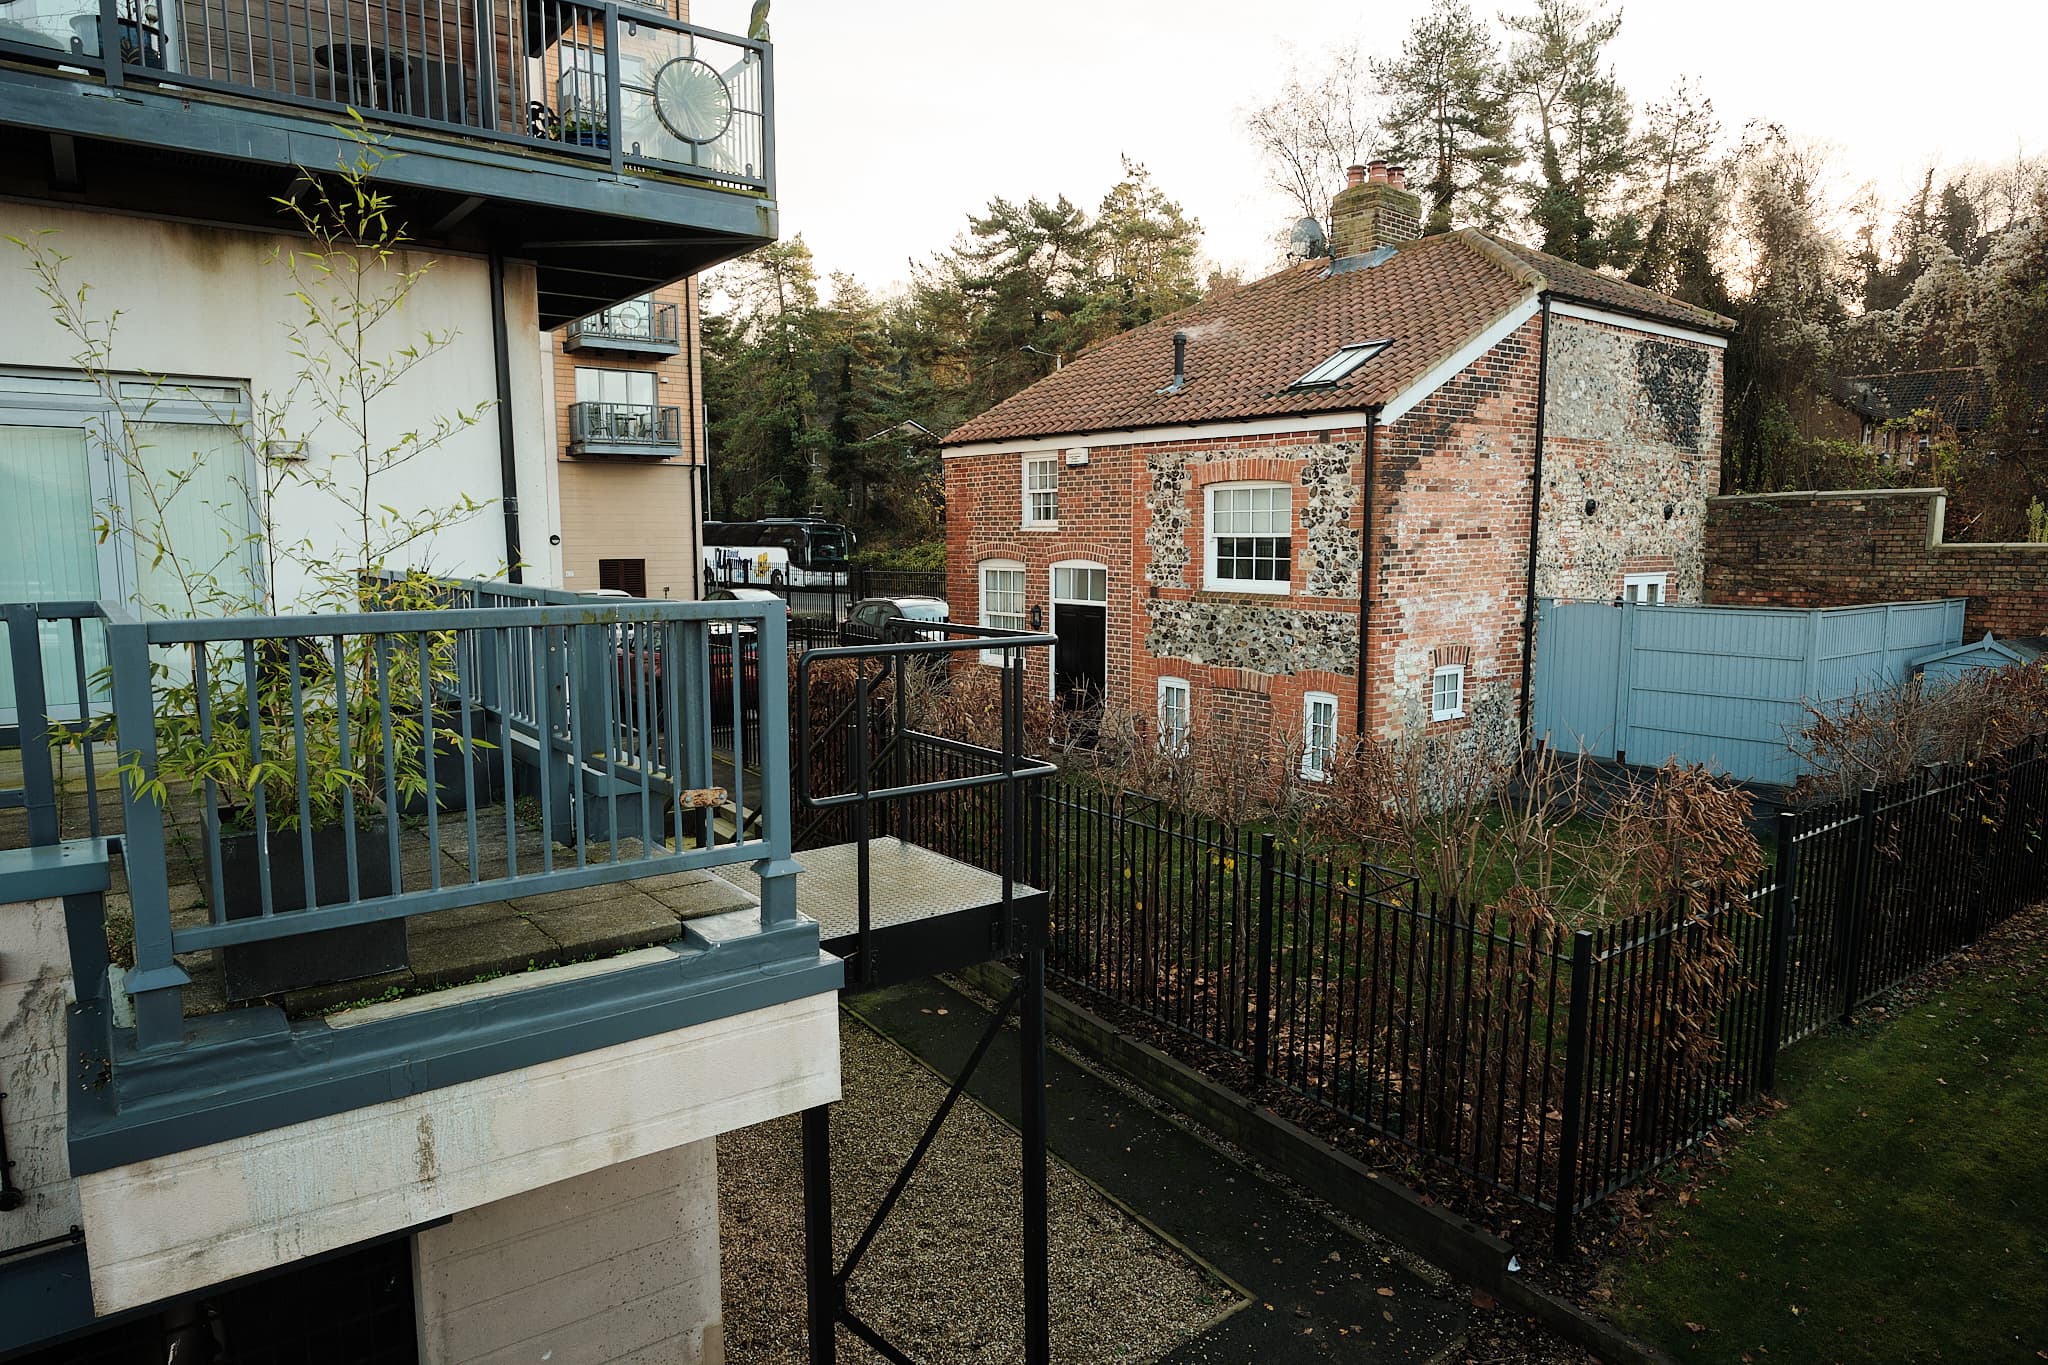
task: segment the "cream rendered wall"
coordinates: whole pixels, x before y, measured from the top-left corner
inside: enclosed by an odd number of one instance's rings
[[[3,1122],[15,1181],[27,1196],[23,1207],[0,1214],[0,1252],[61,1235],[79,1221],[79,1198],[68,1167],[65,1079],[68,1073],[67,1010],[74,1001],[62,900],[50,899],[0,906],[0,1092],[5,1094]]]
[[[113,344],[112,369],[244,381],[255,396],[289,394],[297,367],[288,334],[301,315],[286,268],[273,256],[306,246],[301,238],[35,205],[0,204],[0,236],[35,237],[71,258],[63,270],[68,287],[89,286],[88,316],[121,312]],[[376,445],[497,397],[488,268],[483,258],[403,252],[396,268],[431,266],[399,310],[372,332],[368,352],[375,358],[416,341],[424,331],[455,334],[452,344],[413,368],[371,411]],[[484,511],[407,556],[415,566],[465,574],[494,574],[505,558],[498,416],[489,410],[481,420],[379,482],[376,497],[404,511],[451,506],[464,495],[491,503]],[[531,556],[542,556],[554,531],[546,403],[532,379],[549,338],[539,331],[534,270],[514,261],[505,268],[522,541]],[[20,253],[5,245],[0,256],[0,366],[69,369],[78,345],[52,320]],[[341,507],[326,495],[300,485],[280,494],[274,514],[279,536],[335,547]],[[311,459],[330,459],[351,437],[303,401],[286,403],[286,430],[310,436]],[[305,585],[289,567],[280,574],[280,599],[290,603]]]
[[[362,1242],[839,1098],[836,993],[824,993],[675,1031],[83,1176],[78,1181],[96,1311],[102,1315],[188,1293],[271,1266]],[[576,968],[559,968],[355,1011],[372,1019],[517,991]],[[646,965],[667,948],[587,964],[586,974]],[[350,1027],[346,1014],[329,1023]]]
[[[510,1365],[514,1362],[662,1362],[666,1365],[714,1365],[723,1360],[715,1140],[707,1139],[519,1194],[466,1212],[415,1237],[415,1298],[422,1365]]]

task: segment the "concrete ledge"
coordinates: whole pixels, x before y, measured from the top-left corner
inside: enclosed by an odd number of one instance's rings
[[[1613,1365],[1670,1365],[1669,1357],[1570,1302],[1545,1292],[1511,1269],[1512,1246],[1463,1217],[1427,1202],[1400,1182],[1371,1169],[1279,1115],[1227,1089],[1157,1049],[1123,1034],[1105,1021],[1054,992],[1047,991],[1047,1026],[1051,1033],[1092,1060],[1183,1113],[1385,1237],[1465,1283],[1490,1294]],[[999,997],[1006,994],[1016,975],[1001,964],[983,964],[960,974],[979,991]]]
[[[1848,501],[1884,498],[1915,498],[1946,497],[1946,490],[1938,488],[1872,488],[1868,489],[1790,491],[1753,494],[1722,494],[1710,496],[1706,501],[1710,504],[1765,503],[1785,503],[1815,501]]]

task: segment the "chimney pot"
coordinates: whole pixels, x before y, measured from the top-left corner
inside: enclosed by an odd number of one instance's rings
[[[1369,164],[1369,183],[1378,184],[1387,183],[1388,179],[1387,163],[1382,159],[1374,159]]]
[[[1387,182],[1393,189],[1405,189],[1405,167],[1398,165],[1388,166],[1387,175]]]
[[[1353,164],[1346,169],[1346,186],[1354,186],[1366,183],[1367,166]]]

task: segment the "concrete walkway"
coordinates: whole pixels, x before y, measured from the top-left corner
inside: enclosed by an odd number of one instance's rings
[[[1430,1284],[1406,1268],[1389,1246],[1356,1236],[1298,1197],[1056,1052],[1050,1058],[1051,1151],[1064,1163],[1253,1298],[1251,1302],[1164,1357],[1177,1365],[1292,1365],[1296,1362],[1420,1362],[1454,1358],[1473,1313],[1467,1293],[1454,1283]],[[986,1026],[987,1013],[978,1003],[940,982],[924,983],[848,998],[847,1009],[949,1078],[956,1075]],[[1015,1127],[1018,1114],[1018,1035],[1012,1028],[1001,1035],[969,1087],[970,1096]]]

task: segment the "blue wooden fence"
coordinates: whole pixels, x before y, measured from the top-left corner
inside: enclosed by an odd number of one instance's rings
[[[1961,642],[1965,603],[1960,599],[1807,610],[1713,606],[1661,606],[1543,601],[1539,606],[1532,702],[1533,736],[1558,749],[1654,765],[1671,758],[1707,765],[1744,781],[1789,785],[1800,773],[1788,741],[1808,724],[1807,702],[1821,705],[1905,680],[1915,661]]]

